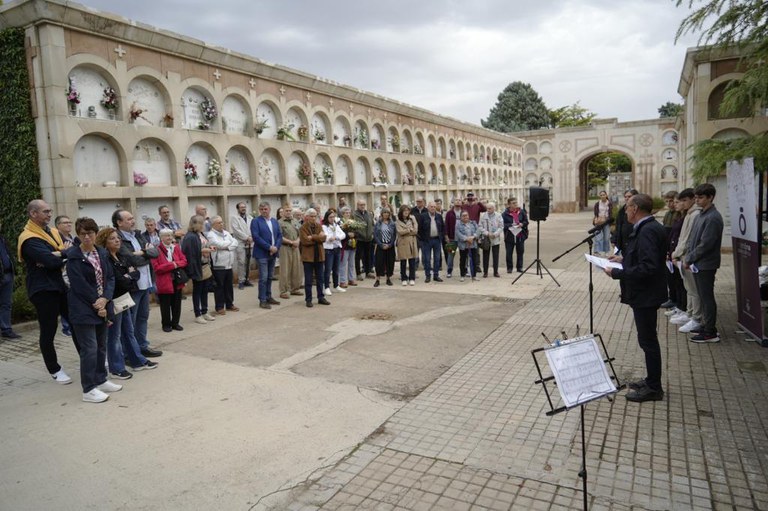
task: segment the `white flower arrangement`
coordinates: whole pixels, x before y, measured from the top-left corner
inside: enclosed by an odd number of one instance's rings
[[[210,184],[219,184],[221,177],[221,166],[217,159],[211,158],[208,162],[207,171],[208,169],[208,180]]]

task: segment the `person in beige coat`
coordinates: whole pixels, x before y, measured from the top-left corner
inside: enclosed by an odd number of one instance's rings
[[[418,230],[418,224],[415,217],[411,213],[411,208],[407,205],[402,205],[398,212],[396,226],[397,233],[396,250],[396,259],[400,261],[400,270],[402,285],[415,285],[416,264],[418,256],[418,242],[417,238]],[[408,266],[408,274],[406,274],[406,263]]]
[[[299,231],[295,226],[293,222],[293,212],[290,205],[285,205],[281,210],[281,217],[278,222],[281,232],[283,240],[282,244],[279,250],[280,270],[279,279],[280,297],[284,299],[288,299],[290,295],[302,296],[302,273],[303,271],[300,256],[300,248]]]

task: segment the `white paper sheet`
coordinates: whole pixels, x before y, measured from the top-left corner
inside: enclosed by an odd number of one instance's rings
[[[624,269],[621,263],[610,261],[606,258],[602,258],[594,256],[588,254],[584,254],[587,261],[596,266],[603,269],[607,268],[611,268]]]
[[[522,233],[522,228],[516,226],[512,226],[507,229],[512,233],[512,235],[516,237],[521,231]]]
[[[674,273],[674,265],[672,261],[668,260],[667,259],[666,264],[667,268],[670,273]]]
[[[572,341],[544,350],[564,404],[568,408],[572,407],[618,391],[609,375],[604,361],[594,337],[590,336],[585,339]]]

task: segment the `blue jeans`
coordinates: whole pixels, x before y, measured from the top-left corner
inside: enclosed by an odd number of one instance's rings
[[[133,319],[129,310],[118,314],[114,317],[112,326],[108,329],[107,351],[108,357],[109,371],[114,374],[120,373],[126,369],[125,364],[126,358],[130,367],[137,367],[146,365],[147,360],[141,353],[141,349],[135,337],[134,332]]]
[[[130,309],[133,321],[134,333],[135,338],[142,350],[149,348],[150,343],[147,338],[149,311],[149,289],[131,292],[131,296],[136,305]]]
[[[193,295],[192,299],[195,318],[204,315],[208,312],[208,291],[211,280],[210,278],[204,281],[193,281]]]
[[[452,275],[454,263],[454,259],[456,255],[457,251],[451,252],[447,252],[446,250],[446,257],[447,273],[448,275]]]
[[[340,269],[340,283],[345,284],[356,281],[357,277],[355,271],[355,260],[356,250],[347,248],[342,253],[340,260],[341,260]]]
[[[331,279],[333,282],[333,288],[338,287],[339,283],[339,276],[340,258],[341,248],[335,248],[333,249],[326,249],[325,254],[324,283],[326,288],[330,288]]]
[[[324,278],[324,262],[303,262],[304,272],[305,301],[312,302],[312,288],[313,274],[315,279],[318,299],[324,298],[324,290],[323,286]]]
[[[80,348],[80,370],[81,382],[83,393],[87,393],[107,380],[107,371],[105,367],[107,335],[107,327],[106,322],[101,322],[96,325],[89,325],[71,324],[77,337]]]
[[[442,261],[442,245],[439,237],[429,238],[422,242],[422,256],[425,273],[427,277],[433,276],[436,277],[438,276]]]
[[[14,276],[10,271],[0,276],[0,333],[6,334],[12,332],[11,317],[11,310]]]
[[[610,225],[606,223],[602,227],[598,234],[595,238],[595,251],[598,252],[610,253],[611,250],[610,245]]]
[[[274,257],[267,258],[261,258],[257,259],[259,273],[258,292],[259,302],[267,302],[272,296],[271,288],[276,258]]]

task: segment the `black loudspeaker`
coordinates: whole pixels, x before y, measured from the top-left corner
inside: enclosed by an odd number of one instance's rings
[[[529,219],[535,221],[542,221],[546,220],[549,212],[549,190],[541,187],[530,187],[529,192]]]

